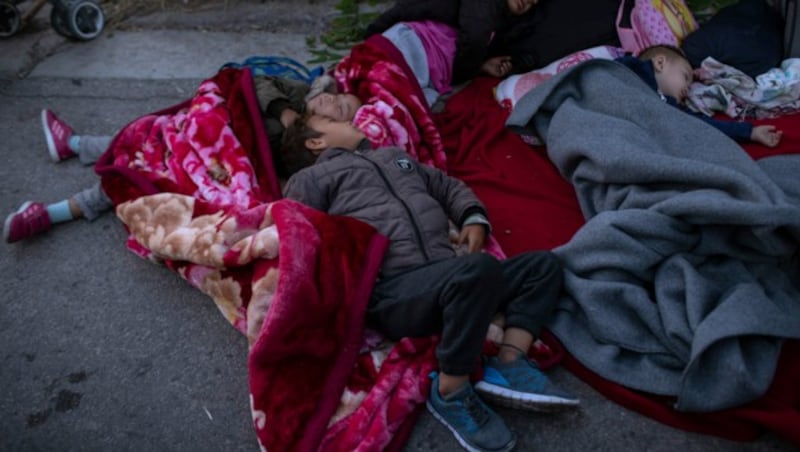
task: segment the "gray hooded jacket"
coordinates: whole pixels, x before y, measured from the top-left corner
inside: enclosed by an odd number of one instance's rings
[[[344,215],[366,222],[390,239],[390,246],[385,256],[381,272],[384,278],[432,261],[454,257],[455,253],[448,236],[450,218],[459,226],[471,215],[477,213],[486,215],[485,209],[472,191],[462,182],[445,174],[440,170],[420,164],[399,148],[387,148],[366,152],[332,148],[323,152],[315,164],[293,175],[284,188],[285,196],[332,215]]]

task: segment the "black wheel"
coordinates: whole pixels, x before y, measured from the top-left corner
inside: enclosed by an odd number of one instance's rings
[[[52,28],[60,35],[69,38],[74,38],[67,25],[68,12],[67,9],[58,2],[54,2],[51,10],[50,19]]]
[[[68,7],[66,21],[66,25],[73,38],[80,40],[90,40],[95,38],[102,32],[105,22],[105,17],[102,8],[95,2],[91,0],[81,0],[71,3]]]
[[[14,35],[19,29],[21,25],[21,16],[17,8],[13,3],[6,1],[0,1],[0,37],[8,37]]]

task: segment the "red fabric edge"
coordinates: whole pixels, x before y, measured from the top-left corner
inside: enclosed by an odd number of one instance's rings
[[[433,119],[433,114],[430,109],[430,107],[425,100],[425,96],[413,72],[403,56],[394,44],[387,38],[380,34],[376,34],[369,37],[365,42],[376,47],[385,53],[390,57],[390,61],[398,66],[404,72],[408,79],[412,81],[413,90],[419,99],[423,100],[423,105],[428,115]]]
[[[113,152],[124,131],[132,124],[142,118],[142,115],[127,123],[124,127],[120,128],[112,140],[107,150],[101,156],[96,163],[94,168],[95,172],[101,179],[101,183],[103,190],[109,197],[118,191],[112,189],[109,185],[120,179],[126,180],[129,185],[134,185],[139,192],[139,195],[152,195],[163,191],[147,178],[136,170],[114,166],[114,159]],[[191,98],[180,103],[143,116],[156,116],[172,114],[191,105]],[[111,198],[115,205],[128,200]]]
[[[384,254],[388,246],[388,239],[382,235],[376,234],[371,238],[366,257],[355,294],[354,308],[349,311],[348,326],[349,336],[344,347],[336,360],[336,366],[324,382],[324,388],[323,392],[326,396],[320,403],[318,409],[313,417],[309,419],[303,439],[299,445],[299,450],[316,450],[325,434],[329,422],[339,405],[341,394],[346,386],[361,347],[363,336],[364,322],[367,307],[375,280],[382,264]]]
[[[275,201],[281,199],[281,191],[273,163],[269,143],[262,122],[253,79],[250,69],[245,68],[240,70],[231,69],[233,76],[226,76],[221,72],[208,80],[214,80],[221,85],[228,84],[227,101],[232,103],[231,91],[238,90],[234,98],[243,101],[251,126],[247,128],[255,142],[253,148],[247,151],[258,160],[253,166],[259,183],[259,191],[264,201]],[[144,117],[170,115],[189,107],[194,97],[177,104],[136,118],[119,130],[112,140],[107,151],[100,157],[94,167],[95,171],[101,178],[102,190],[110,196],[115,205],[135,197],[169,191],[179,192],[176,187],[160,186],[149,179],[136,170],[114,166],[114,158],[112,150],[116,148],[119,141],[127,128]],[[114,189],[116,184],[124,184],[128,189]],[[229,105],[229,109],[233,109],[233,105]],[[230,78],[236,79],[231,83]]]
[[[749,418],[760,416],[758,406],[768,399],[767,395],[747,405],[713,413],[678,412],[671,408],[674,397],[661,396],[634,390],[610,382],[584,366],[565,349],[558,339],[549,330],[543,330],[541,337],[551,348],[562,350],[564,354],[563,366],[572,373],[608,399],[628,409],[674,428],[691,432],[715,436],[735,441],[746,442],[754,441],[765,432],[765,426],[792,442],[798,444],[796,438],[767,424],[759,426],[756,419]],[[784,345],[780,361],[786,362],[800,350],[800,341],[791,341]],[[790,364],[779,362],[776,377]],[[776,383],[774,380],[769,392],[775,390]],[[753,417],[747,415],[751,408]],[[762,410],[769,410],[767,406]]]

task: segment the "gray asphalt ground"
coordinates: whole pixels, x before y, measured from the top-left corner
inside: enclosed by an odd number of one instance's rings
[[[168,270],[142,260],[125,249],[125,233],[119,221],[110,214],[94,222],[75,221],[28,242],[0,246],[0,451],[72,451],[125,450],[148,451],[252,451],[258,449],[249,411],[246,340],[225,321],[211,301]],[[4,216],[26,200],[57,201],[98,180],[92,170],[74,160],[56,164],[48,157],[39,119],[41,107],[52,108],[83,134],[111,134],[134,118],[187,99],[199,81],[213,74],[220,64],[253,55],[284,54],[306,61],[305,35],[317,32],[333,11],[333,0],[310,2],[232,0],[209,5],[194,13],[161,12],[129,21],[125,31],[109,31],[92,42],[78,43],[65,40],[48,27],[46,10],[20,35],[0,41],[0,211]],[[611,403],[565,370],[553,370],[551,378],[582,397],[581,409],[553,415],[498,410],[520,437],[517,450],[598,451],[787,451],[795,448],[770,434],[752,443],[739,443],[673,429]],[[459,448],[446,430],[424,412],[405,450],[412,451],[451,451]]]

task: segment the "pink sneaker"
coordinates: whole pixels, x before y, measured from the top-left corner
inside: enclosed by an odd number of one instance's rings
[[[51,221],[45,205],[42,203],[29,201],[25,203],[15,212],[9,215],[5,220],[3,232],[4,238],[7,243],[11,243],[37,235],[50,229],[51,225]]]
[[[59,118],[51,111],[47,109],[43,109],[41,113],[42,124],[47,143],[49,153],[54,162],[58,162],[75,156],[76,155],[69,147],[69,140],[73,133],[72,128]]]

